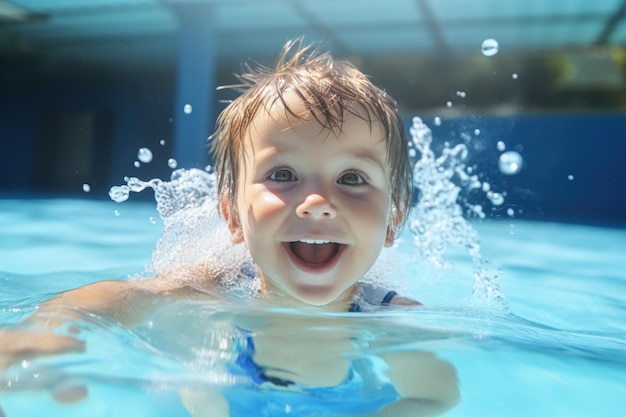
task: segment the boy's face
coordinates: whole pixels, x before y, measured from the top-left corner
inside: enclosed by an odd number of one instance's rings
[[[244,241],[258,266],[265,288],[281,292],[313,305],[324,305],[336,300],[348,299],[357,280],[367,272],[376,260],[384,244],[392,245],[394,234],[388,231],[391,205],[390,188],[390,175],[382,129],[377,122],[370,127],[367,122],[351,114],[346,115],[341,131],[338,136],[323,127],[314,119],[292,126],[282,108],[277,104],[270,114],[261,110],[255,118],[244,140],[244,147],[234,213],[230,214],[234,243]]]

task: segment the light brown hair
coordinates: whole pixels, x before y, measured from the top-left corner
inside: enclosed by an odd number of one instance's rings
[[[269,111],[277,101],[281,104],[292,120],[305,122],[306,117],[292,111],[286,99],[287,92],[296,94],[310,114],[326,129],[336,132],[341,131],[345,113],[349,112],[365,120],[370,126],[379,121],[384,131],[387,150],[387,161],[390,167],[391,198],[395,208],[392,223],[395,228],[400,227],[408,217],[412,195],[412,172],[409,158],[407,141],[396,103],[386,92],[377,87],[351,63],[344,61],[335,61],[329,53],[321,53],[311,45],[305,45],[300,38],[286,43],[273,70],[260,65],[255,68],[245,64],[243,73],[237,76],[240,84],[222,87],[232,89],[242,94],[232,101],[219,116],[215,133],[209,138],[212,142],[211,149],[215,159],[215,168],[218,175],[218,200],[227,203],[229,208],[235,204],[237,180],[241,164],[245,135],[258,111]]]

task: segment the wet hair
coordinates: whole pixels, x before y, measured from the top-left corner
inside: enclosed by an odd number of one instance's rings
[[[254,67],[245,64],[243,73],[237,76],[240,84],[221,87],[231,89],[241,93],[239,97],[232,101],[219,116],[215,133],[209,138],[218,176],[218,201],[228,203],[228,213],[236,201],[237,183],[243,152],[244,139],[258,111],[270,111],[276,103],[282,104],[287,116],[296,124],[310,120],[311,114],[324,128],[336,133],[340,133],[346,113],[353,114],[366,121],[371,128],[375,122],[379,122],[384,132],[387,151],[387,161],[390,167],[390,182],[393,211],[392,225],[398,229],[408,217],[412,195],[412,172],[409,158],[407,141],[396,103],[386,92],[377,87],[360,71],[348,61],[335,61],[328,52],[321,53],[312,45],[305,45],[301,37],[286,43],[273,69],[260,65]],[[305,115],[297,114],[289,104],[295,93],[307,111]]]

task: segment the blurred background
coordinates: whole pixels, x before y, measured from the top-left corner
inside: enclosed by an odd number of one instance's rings
[[[206,140],[213,130],[216,116],[233,94],[215,87],[235,83],[243,63],[272,64],[286,41],[301,36],[342,58],[348,59],[397,99],[408,126],[413,116],[420,116],[432,128],[439,151],[445,142],[467,144],[470,149],[470,165],[483,181],[506,193],[506,205],[487,210],[492,217],[506,217],[505,210],[513,208],[519,218],[626,226],[626,176],[622,162],[626,159],[626,0],[77,0],[0,0],[0,197],[69,196],[106,199],[109,187],[123,183],[124,176],[168,178],[175,159],[178,168],[203,167],[209,163]],[[515,150],[523,159],[520,172],[508,176],[498,168],[498,158],[503,151]],[[153,159],[137,157],[139,148],[150,148]]]

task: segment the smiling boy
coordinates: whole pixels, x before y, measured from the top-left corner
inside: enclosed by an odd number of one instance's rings
[[[412,183],[407,145],[395,102],[350,63],[334,61],[329,54],[320,54],[298,41],[287,43],[274,71],[262,68],[240,76],[242,94],[220,114],[217,131],[212,138],[218,176],[218,200],[234,244],[245,244],[255,263],[262,288],[257,298],[265,306],[313,307],[322,311],[359,311],[359,293],[371,304],[420,305],[415,301],[401,297],[391,291],[378,294],[358,282],[374,264],[384,246],[391,246],[410,208]],[[73,308],[108,316],[122,323],[138,323],[163,302],[216,295],[223,274],[210,265],[186,266],[153,278],[134,281],[105,281],[68,291],[41,305],[30,321],[41,330],[74,318]],[[387,415],[408,416],[441,414],[459,401],[455,369],[427,353],[399,352],[382,355],[394,393],[370,411]],[[333,393],[332,385],[350,382],[354,363],[339,354],[324,354],[316,344],[300,345],[299,373],[293,372],[285,356],[290,342],[258,337],[255,348],[250,339],[245,361],[260,384],[273,384],[276,391],[295,385],[306,392],[314,383]],[[43,346],[40,333],[28,332],[0,332],[0,368],[25,356],[82,349],[81,343],[65,336],[48,334]],[[226,416],[232,411],[221,392],[205,394],[188,393],[186,403],[194,415],[205,415],[199,403],[212,404],[206,415]],[[288,380],[271,373],[272,368],[293,376]],[[351,344],[347,337],[342,343]]]
[[[258,267],[261,280],[267,290],[277,290],[308,304],[323,306],[332,303],[349,304],[354,294],[355,284],[372,266],[384,245],[391,246],[411,201],[411,167],[401,121],[394,101],[348,62],[335,62],[329,54],[316,54],[299,42],[293,42],[286,45],[274,71],[252,71],[240,76],[245,92],[220,115],[213,145],[217,168],[220,173],[218,193],[235,243],[244,242]],[[402,303],[411,301],[398,297],[387,301]]]

